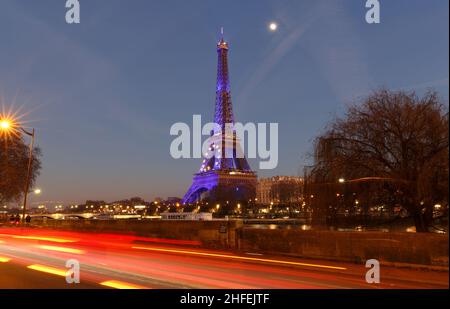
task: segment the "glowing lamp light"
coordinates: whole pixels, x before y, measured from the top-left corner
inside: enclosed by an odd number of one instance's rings
[[[7,130],[11,128],[11,122],[7,120],[1,120],[0,123],[0,128],[3,130]]]
[[[344,183],[345,181],[345,179],[343,178],[339,178],[338,182],[340,183]]]

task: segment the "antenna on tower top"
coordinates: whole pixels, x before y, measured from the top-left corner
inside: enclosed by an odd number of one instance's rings
[[[228,49],[228,46],[224,38],[224,27],[221,27],[220,31],[221,33],[221,37],[219,42],[218,43],[218,48],[223,49]]]

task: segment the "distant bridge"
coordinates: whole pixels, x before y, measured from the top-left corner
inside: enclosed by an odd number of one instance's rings
[[[43,218],[60,220],[67,219],[90,219],[94,217],[94,214],[90,213],[71,213],[67,214],[57,213],[55,214],[31,214],[30,217],[33,218]]]

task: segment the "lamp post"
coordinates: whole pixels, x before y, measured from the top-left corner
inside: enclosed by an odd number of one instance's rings
[[[27,204],[27,200],[30,182],[31,174],[33,159],[33,150],[35,138],[35,129],[33,128],[31,132],[28,131],[20,127],[21,131],[25,134],[31,137],[31,141],[29,145],[29,154],[27,170],[26,180],[24,192],[23,212],[22,215],[22,222],[25,222],[26,210]]]
[[[25,218],[27,205],[27,201],[30,182],[32,168],[33,158],[33,151],[35,139],[35,130],[34,128],[30,131],[25,130],[24,128],[19,126],[17,127],[13,121],[6,119],[0,119],[0,130],[7,132],[14,130],[20,129],[22,133],[31,137],[31,140],[29,146],[29,153],[26,178],[24,192],[23,208],[22,215],[22,221],[25,222]]]

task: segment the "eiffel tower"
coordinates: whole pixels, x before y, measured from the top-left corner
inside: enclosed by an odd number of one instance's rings
[[[218,155],[217,151],[208,159],[204,159],[199,172],[194,175],[193,182],[183,199],[183,203],[193,203],[204,200],[208,200],[217,201],[221,200],[238,201],[247,201],[254,198],[256,194],[256,174],[251,169],[245,157],[237,153],[242,154],[242,151],[239,140],[233,128],[231,135],[225,128],[228,124],[234,125],[234,118],[231,97],[228,64],[228,52],[229,48],[228,44],[223,37],[223,28],[222,30],[222,37],[217,44],[218,61],[215,112],[214,122],[222,130],[214,130],[210,139],[211,143],[209,150],[213,151],[221,144],[221,149],[225,149],[228,155]]]

